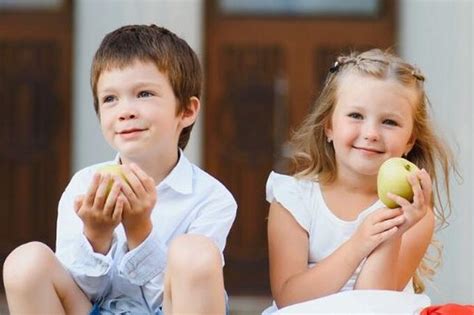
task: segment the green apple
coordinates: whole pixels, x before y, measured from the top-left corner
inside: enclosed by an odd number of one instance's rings
[[[387,197],[387,193],[390,192],[403,198],[411,202],[413,201],[413,192],[411,184],[408,181],[407,176],[419,170],[417,166],[411,162],[403,158],[395,157],[387,160],[380,166],[377,178],[377,189],[380,200],[389,208],[394,208],[399,207],[399,205]]]
[[[129,184],[129,183],[122,170],[121,166],[117,164],[112,164],[114,165],[107,165],[103,166],[98,169],[98,172],[102,175],[109,174],[107,175],[113,176],[117,175],[123,179],[125,183]],[[107,187],[106,192],[107,197],[112,188],[114,182],[112,178]]]

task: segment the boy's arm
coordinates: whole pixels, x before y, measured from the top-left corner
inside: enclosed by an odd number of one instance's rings
[[[74,210],[74,201],[76,196],[84,193],[83,188],[89,186],[92,176],[87,169],[76,174],[71,180],[60,199],[58,209],[56,244],[56,255],[63,265],[71,274],[75,281],[92,301],[99,299],[106,291],[110,284],[111,280],[113,264],[113,256],[116,250],[116,242],[115,235],[113,235],[109,249],[106,255],[96,253],[83,232],[83,222],[79,217]]]

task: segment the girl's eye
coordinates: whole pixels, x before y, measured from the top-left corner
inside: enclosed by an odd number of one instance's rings
[[[138,97],[148,97],[153,96],[153,94],[147,91],[141,91],[140,93],[139,91]]]
[[[363,116],[359,113],[351,113],[347,116],[355,119],[363,119]]]
[[[398,126],[399,124],[395,121],[391,119],[387,119],[382,123],[392,126]]]

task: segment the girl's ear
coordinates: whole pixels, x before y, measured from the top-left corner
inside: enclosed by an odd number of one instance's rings
[[[406,150],[404,152],[404,156],[407,156],[408,154],[412,149],[416,141],[416,137],[414,133],[413,132],[406,146]]]
[[[185,128],[193,124],[197,118],[200,110],[200,100],[196,97],[192,96],[189,100],[189,101],[187,105],[179,115],[180,115],[182,128]]]
[[[333,132],[332,128],[331,123],[329,120],[326,124],[326,126],[324,128],[325,135],[328,143],[332,142],[333,138]]]

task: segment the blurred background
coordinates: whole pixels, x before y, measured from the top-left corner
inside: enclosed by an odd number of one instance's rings
[[[191,160],[222,181],[233,193],[239,204],[238,216],[230,234],[226,251],[225,282],[232,301],[259,301],[268,302],[269,289],[265,218],[268,210],[264,192],[266,178],[271,169],[287,170],[287,141],[290,133],[303,119],[319,91],[329,67],[339,53],[376,47],[390,48],[420,68],[426,77],[426,88],[432,104],[432,113],[439,131],[453,148],[464,181],[458,182],[452,177],[453,212],[449,219],[450,225],[436,234],[444,247],[444,260],[432,282],[427,284],[427,292],[434,304],[453,302],[474,304],[474,219],[473,100],[474,5],[471,0],[107,0],[0,0],[0,175],[0,257],[1,263],[12,249],[27,241],[40,240],[54,248],[56,211],[59,198],[73,173],[86,166],[114,158],[114,153],[101,136],[89,86],[89,73],[92,57],[104,35],[124,24],[157,24],[168,28],[184,39],[194,48],[201,60],[206,74],[203,108],[186,151]]]

